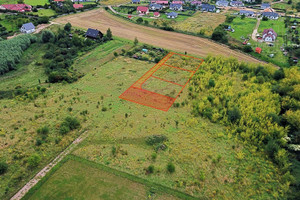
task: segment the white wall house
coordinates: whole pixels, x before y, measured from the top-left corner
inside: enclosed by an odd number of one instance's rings
[[[28,34],[33,33],[35,31],[35,27],[31,22],[29,23],[23,24],[21,28],[20,27],[20,32]]]

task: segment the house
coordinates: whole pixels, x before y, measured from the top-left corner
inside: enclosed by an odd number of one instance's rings
[[[178,13],[174,12],[169,12],[171,13],[167,13],[167,18],[172,18],[173,19],[178,17]]]
[[[155,12],[153,13],[154,17],[158,17],[156,18],[160,17],[160,13],[159,12]]]
[[[244,5],[242,1],[231,1],[230,4],[230,6],[235,7],[244,7]]]
[[[183,5],[185,3],[182,1],[173,1],[172,4],[179,4]]]
[[[170,4],[170,5],[169,9],[175,11],[182,11],[183,9],[183,8],[182,4],[177,4],[174,3]]]
[[[228,7],[229,6],[229,2],[225,0],[220,0],[216,2],[216,6],[219,7]]]
[[[83,8],[83,4],[73,4],[73,6],[75,9],[79,9]]]
[[[199,6],[203,3],[200,1],[191,1],[191,5],[194,5]]]
[[[140,0],[132,0],[132,2],[130,3],[135,4],[140,4]]]
[[[169,1],[162,0],[156,1],[152,0],[151,3],[159,4],[163,6],[163,8],[165,8],[169,6]]]
[[[241,15],[245,15],[247,17],[252,17],[256,14],[252,11],[244,10],[240,10],[239,14]]]
[[[275,41],[277,37],[277,33],[271,28],[270,29],[266,29],[263,31],[262,38],[265,42],[275,42]]]
[[[162,10],[163,8],[163,6],[159,4],[150,4],[149,7],[150,10],[154,11],[158,10]]]
[[[250,3],[255,3],[257,1],[255,0],[243,0],[243,2]]]
[[[103,37],[103,33],[100,31],[96,29],[94,29],[88,28],[88,29],[85,35],[86,35],[86,37],[93,39],[99,39]]]
[[[261,6],[262,11],[263,10],[271,7],[269,3],[262,3]]]
[[[255,52],[259,54],[261,54],[262,50],[261,48],[257,47],[256,46]]]
[[[147,7],[142,6],[138,6],[137,8],[137,12],[140,14],[145,15],[149,14],[149,8]]]
[[[0,10],[6,10],[13,11],[22,12],[26,12],[26,11],[30,12],[32,8],[32,6],[27,4],[4,4],[0,5]]]
[[[202,4],[200,7],[200,8],[202,11],[213,12],[217,9],[216,8],[214,5],[206,4]]]
[[[23,33],[29,34],[34,32],[35,30],[35,25],[34,27],[33,23],[30,22],[30,23],[23,24],[21,28],[20,27],[20,32]]]
[[[279,17],[279,15],[277,13],[273,12],[263,12],[262,15],[262,17],[266,17],[270,19],[278,19]]]

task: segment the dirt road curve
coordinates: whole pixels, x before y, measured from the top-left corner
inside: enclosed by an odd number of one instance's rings
[[[239,52],[232,50],[225,46],[217,44],[207,39],[197,37],[178,33],[165,31],[153,28],[143,26],[128,22],[125,20],[119,18],[108,13],[102,9],[97,9],[86,12],[74,15],[65,16],[60,18],[55,19],[54,21],[60,23],[65,23],[70,22],[74,26],[85,28],[96,28],[104,32],[109,28],[111,28],[113,35],[132,40],[137,37],[139,41],[149,44],[181,52],[185,52],[186,51],[190,54],[198,55],[204,57],[209,54],[214,55],[219,55],[232,56],[238,58],[238,60],[248,62],[263,63],[256,59]]]

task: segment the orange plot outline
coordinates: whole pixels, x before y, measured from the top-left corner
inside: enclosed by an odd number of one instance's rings
[[[168,111],[183,90],[204,61],[204,60],[198,58],[177,53],[173,52],[170,52],[158,63],[153,67],[149,70],[123,93],[119,97],[119,98],[136,103],[164,111]],[[142,86],[150,77],[176,85],[181,87],[181,89],[175,98],[171,97],[151,91],[143,89]],[[169,80],[163,79],[153,75],[153,74],[163,66],[172,67],[180,70],[187,71],[192,73],[184,85],[179,84]],[[181,56],[188,57],[199,60],[200,63],[195,71],[193,71],[165,64],[173,55],[177,55]]]

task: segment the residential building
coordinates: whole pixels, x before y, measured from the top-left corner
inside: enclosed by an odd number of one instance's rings
[[[0,10],[7,10],[11,11],[24,12],[28,12],[26,11],[30,12],[32,8],[32,6],[27,4],[4,4],[0,5]]]
[[[247,17],[252,17],[256,14],[252,11],[246,10],[240,10],[239,14],[241,15],[245,15]]]
[[[82,9],[83,8],[83,4],[73,4],[73,7],[76,9]]]
[[[152,2],[149,6],[149,9],[153,11],[160,10],[164,9],[163,8],[163,6],[159,4],[152,4]]]
[[[103,37],[103,33],[100,31],[96,29],[94,29],[88,28],[88,29],[85,35],[86,35],[86,37],[93,39],[99,39]]]
[[[230,4],[230,6],[235,7],[244,7],[244,5],[242,1],[231,1]]]
[[[202,11],[213,12],[217,9],[216,8],[214,5],[206,4],[202,4],[200,7],[200,8]]]
[[[174,12],[169,12],[171,13],[167,13],[167,18],[169,18],[173,19],[178,17],[178,13]]]
[[[137,9],[138,14],[146,15],[149,14],[149,8],[147,7],[142,6],[138,6]]]
[[[140,4],[140,0],[132,0],[132,2],[130,3],[135,4]]]
[[[263,12],[262,15],[262,17],[266,17],[270,19],[275,19],[275,20],[279,18],[279,15],[277,13],[273,12]]]
[[[271,28],[270,29],[266,29],[263,31],[262,38],[265,42],[275,42],[275,41],[277,37],[277,33]]]
[[[272,6],[268,3],[262,3],[261,6],[262,11],[263,10],[271,7]]]
[[[220,0],[216,2],[216,6],[219,7],[228,7],[229,6],[229,2],[225,0]]]
[[[23,24],[21,28],[20,27],[20,32],[23,33],[29,34],[34,32],[35,30],[35,25],[34,27],[33,23],[30,22],[30,23]]]
[[[177,4],[174,3],[170,4],[170,5],[169,9],[175,11],[182,11],[183,9],[183,8],[182,4]]]

